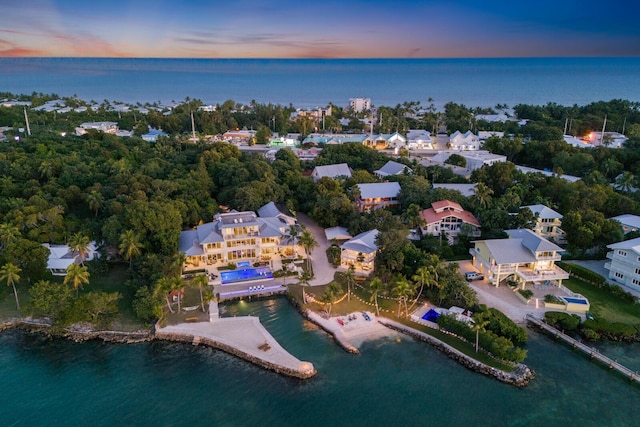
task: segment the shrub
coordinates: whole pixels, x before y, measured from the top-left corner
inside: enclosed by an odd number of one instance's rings
[[[561,312],[545,312],[545,320],[548,324],[564,330],[570,331],[574,331],[578,329],[581,320],[578,315]]]
[[[584,267],[579,265],[566,263],[562,262],[559,262],[556,264],[566,271],[584,281],[592,284],[598,287],[602,287],[606,284],[606,280],[603,276],[588,269]]]
[[[586,330],[591,330],[608,339],[619,341],[629,341],[634,339],[638,332],[634,326],[616,322],[608,322],[603,319],[587,319],[583,324],[583,331],[586,335]]]
[[[565,302],[554,295],[550,294],[546,294],[544,298],[544,302],[546,303],[561,304],[565,305]]]
[[[480,322],[487,321],[485,329],[494,333],[498,336],[506,338],[515,345],[519,345],[525,343],[527,340],[527,334],[525,330],[510,319],[505,314],[494,308],[490,308],[485,311],[479,313],[474,316],[475,320]]]
[[[522,290],[524,289],[521,289],[517,291],[527,300],[531,299],[532,298],[534,294],[533,291],[532,291],[528,289]]]
[[[326,250],[327,257],[329,262],[335,267],[341,266],[340,265],[340,261],[341,251],[340,247],[333,245]]]

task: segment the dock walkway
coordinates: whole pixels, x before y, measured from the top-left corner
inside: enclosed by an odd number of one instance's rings
[[[612,359],[599,352],[599,350],[588,346],[581,342],[567,335],[555,328],[549,325],[543,321],[530,315],[526,315],[526,320],[531,323],[546,331],[555,337],[561,339],[571,345],[575,348],[590,356],[591,360],[592,358],[617,371],[634,382],[640,383],[640,376],[637,371],[635,372]]]

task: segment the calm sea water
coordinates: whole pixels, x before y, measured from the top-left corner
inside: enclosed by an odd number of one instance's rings
[[[54,93],[63,96],[78,95],[81,99],[101,101],[105,99],[132,103],[179,100],[187,97],[200,99],[208,104],[221,103],[228,99],[246,104],[253,100],[263,103],[292,104],[297,107],[312,107],[329,103],[346,106],[350,97],[370,97],[374,105],[394,106],[405,101],[419,101],[426,106],[430,97],[438,108],[451,101],[471,106],[493,106],[500,102],[512,106],[519,103],[542,104],[553,102],[565,105],[583,105],[591,102],[616,98],[640,101],[640,57],[629,58],[521,58],[499,59],[181,59],[25,58],[0,58],[0,91],[29,94],[33,92]]]
[[[130,345],[117,345],[94,342],[80,344],[59,340],[50,340],[13,331],[0,334],[0,422],[4,426],[59,425],[210,425],[223,426],[434,425],[531,426],[546,425],[627,426],[638,425],[637,406],[640,396],[640,389],[549,338],[533,333],[530,340],[528,364],[537,371],[537,377],[527,388],[520,390],[467,370],[427,345],[408,338],[379,340],[365,344],[360,355],[351,355],[338,348],[327,335],[302,319],[284,298],[265,301],[234,304],[226,308],[226,315],[258,315],[266,327],[287,349],[300,358],[314,363],[319,373],[314,379],[303,381],[282,377],[215,350],[175,343],[149,343]],[[640,368],[637,356],[639,346],[608,348]]]

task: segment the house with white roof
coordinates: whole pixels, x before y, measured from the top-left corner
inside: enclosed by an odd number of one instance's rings
[[[459,131],[455,131],[449,138],[448,146],[451,150],[462,151],[479,150],[480,146],[480,141],[478,137],[472,132],[468,131],[463,134]]]
[[[604,266],[609,272],[608,278],[630,289],[640,292],[640,238],[633,239],[612,244],[607,246],[611,250],[606,256],[610,261],[606,262]]]
[[[106,122],[85,122],[75,129],[76,135],[82,135],[86,134],[88,130],[94,130],[106,133],[112,134],[116,134],[118,131],[118,123],[105,121]]]
[[[409,174],[413,173],[412,169],[405,165],[404,164],[389,160],[382,168],[375,171],[374,170],[374,174],[381,178],[393,175],[400,175],[405,173],[409,173]]]
[[[356,269],[365,272],[369,272],[373,271],[375,258],[378,248],[376,244],[376,240],[379,232],[375,229],[360,234],[347,241],[340,246],[341,252],[341,266],[348,269],[352,264]]]
[[[340,241],[345,241],[351,239],[353,236],[350,235],[347,228],[341,226],[338,226],[325,229],[325,236],[328,242],[333,240]]]
[[[284,224],[288,226],[293,226],[297,224],[297,220],[290,211],[282,206],[278,206],[275,202],[270,202],[259,208],[257,212],[260,218],[276,218]]]
[[[434,149],[433,140],[429,131],[421,129],[407,131],[407,149],[412,150],[422,150],[426,149],[429,150]]]
[[[466,151],[445,150],[440,152],[434,156],[431,160],[438,163],[445,163],[451,155],[455,154],[464,158],[466,163],[465,167],[469,172],[478,169],[486,165],[490,166],[497,163],[506,161],[506,156],[492,153],[486,150]]]
[[[574,147],[581,148],[594,148],[595,146],[591,144],[586,141],[579,139],[574,136],[570,135],[563,135],[563,138],[566,143]]]
[[[500,131],[478,131],[478,139],[482,142],[486,141],[487,139],[492,137],[503,138],[504,136],[504,132]]]
[[[84,259],[81,259],[80,254],[74,251],[67,245],[48,244],[48,243],[43,244],[50,252],[47,262],[47,269],[55,276],[66,276],[68,268],[73,264],[80,264],[86,261],[91,261],[99,257],[100,255],[97,249],[96,243],[92,241],[89,245],[87,252],[84,256]]]
[[[179,242],[179,251],[185,254],[184,271],[199,269],[207,265],[226,264],[231,262],[236,263],[240,261],[256,262],[262,260],[269,260],[273,256],[279,255],[292,256],[298,253],[296,241],[291,242],[287,236],[290,228],[287,222],[277,217],[258,218],[253,211],[234,212],[216,214],[214,222],[202,224],[193,229],[181,232]]]
[[[454,244],[461,230],[462,225],[467,223],[471,231],[470,236],[476,237],[480,237],[480,223],[476,217],[470,212],[466,211],[457,203],[447,200],[441,200],[431,204],[431,208],[425,209],[418,214],[423,222],[420,228],[420,232],[424,235],[439,236],[444,234],[449,244]]]
[[[399,206],[398,196],[401,188],[399,182],[386,182],[382,183],[371,183],[357,184],[358,189],[360,194],[356,203],[356,207],[359,212],[368,212],[380,208]]]
[[[561,228],[563,216],[554,210],[542,204],[537,204],[535,205],[522,206],[521,209],[528,209],[533,213],[536,218],[536,222],[533,229],[533,232],[542,237],[558,244],[566,244],[566,234]]]
[[[343,178],[350,178],[352,175],[352,171],[349,167],[347,163],[340,163],[342,164],[337,164],[317,166],[314,168],[311,174],[312,179],[316,182],[322,178],[327,177],[336,179]]]
[[[371,99],[369,98],[350,98],[349,101],[349,108],[355,112],[361,112],[365,110],[370,110],[371,108]]]
[[[621,224],[624,234],[627,234],[631,232],[635,232],[640,230],[640,216],[629,214],[620,215],[610,218],[613,220],[617,221]]]
[[[595,146],[605,145],[611,148],[619,148],[629,139],[624,135],[617,132],[604,132],[604,139],[603,136],[603,132],[591,132],[587,137],[589,143]]]
[[[501,112],[497,114],[479,114],[475,116],[476,120],[481,121],[485,121],[489,123],[504,123],[511,120],[509,116],[503,112]]]
[[[472,263],[487,279],[490,283],[498,287],[501,282],[507,279],[513,280],[521,284],[522,288],[528,283],[556,284],[561,285],[563,279],[569,279],[569,274],[554,264],[556,261],[560,261],[562,248],[527,229],[518,229],[516,230],[506,230],[510,238],[474,241],[474,246],[469,251],[473,258]]]

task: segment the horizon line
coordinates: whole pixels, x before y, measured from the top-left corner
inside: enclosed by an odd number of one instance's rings
[[[582,59],[591,59],[596,58],[600,59],[615,58],[640,58],[640,55],[603,55],[583,56],[585,55],[567,56],[558,55],[550,56],[466,56],[455,57],[451,56],[433,57],[190,57],[186,56],[182,57],[122,56],[4,56],[0,55],[0,59],[156,59],[171,60],[178,59],[201,60],[308,60],[450,60],[473,59]]]

